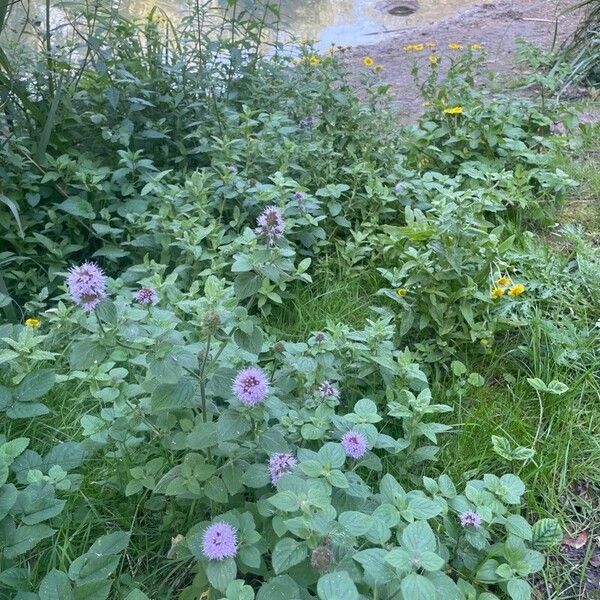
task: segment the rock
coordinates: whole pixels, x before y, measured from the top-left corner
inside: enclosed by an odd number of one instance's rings
[[[419,9],[419,4],[418,0],[384,0],[378,4],[377,8],[383,12],[386,12],[395,16],[407,16],[412,14]]]

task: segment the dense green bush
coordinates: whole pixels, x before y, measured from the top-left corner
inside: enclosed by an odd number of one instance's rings
[[[5,138],[0,148],[1,307],[10,322],[0,326],[0,410],[7,424],[0,440],[0,586],[18,600],[144,598],[154,593],[136,580],[137,566],[166,572],[161,592],[185,600],[359,599],[430,600],[442,594],[458,600],[529,599],[532,591],[528,578],[545,564],[541,551],[561,540],[557,523],[547,518],[532,525],[520,514],[525,487],[517,475],[472,474],[455,484],[436,461],[452,408],[433,399],[429,382],[450,370],[460,381],[444,391],[444,401],[487,382],[455,358],[476,342],[479,352],[496,337],[516,330],[539,309],[554,310],[548,286],[557,269],[533,279],[535,253],[522,245],[521,222],[542,221],[573,182],[551,162],[559,143],[548,136],[555,108],[483,93],[474,76],[481,59],[470,50],[456,60],[442,81],[435,61],[422,86],[431,106],[416,126],[400,128],[387,108],[387,89],[373,69],[363,67],[364,91],[352,88],[349,64],[336,54],[320,58],[308,44],[262,56],[256,21],[220,21],[220,36],[198,28],[193,17],[175,27],[155,11],[140,23],[100,10],[81,64],[65,49],[29,62],[0,63],[13,86],[0,77]],[[369,268],[380,276],[380,290],[361,328],[334,321],[307,339],[292,339],[272,322],[298,289],[325,273],[331,260],[350,274]],[[88,521],[90,491],[117,507],[110,522]],[[57,395],[70,397],[69,429],[63,432],[52,423]],[[579,277],[596,270],[597,257],[580,252]],[[134,530],[155,541],[150,557],[135,547]],[[86,263],[96,288],[72,266],[94,260],[110,277]],[[125,525],[114,515],[134,500],[136,508]],[[104,465],[94,482],[84,475],[90,464]],[[206,542],[216,530],[226,539],[224,547]],[[235,24],[248,35],[223,36]],[[39,431],[53,443],[37,445]]]

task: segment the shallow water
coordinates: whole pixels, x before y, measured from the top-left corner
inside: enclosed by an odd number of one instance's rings
[[[392,35],[395,31],[409,29],[422,23],[437,21],[453,14],[462,7],[474,4],[478,0],[419,0],[419,10],[408,16],[393,16],[381,9],[382,0],[281,0],[281,12],[286,37],[297,36],[304,39],[316,40],[319,48],[324,49],[332,44],[353,45],[375,43]],[[118,4],[127,13],[133,16],[144,16],[155,6],[159,6],[174,19],[186,14],[188,3],[184,0],[123,0]],[[30,17],[44,14],[45,1],[37,0],[21,0],[21,4],[27,6]],[[53,4],[52,27],[59,26],[64,19],[63,3],[56,0]],[[13,26],[18,26],[22,23],[25,12],[23,6],[15,5],[11,21]],[[214,0],[215,7],[225,4],[224,0]]]

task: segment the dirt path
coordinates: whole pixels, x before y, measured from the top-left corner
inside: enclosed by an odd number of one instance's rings
[[[517,62],[516,40],[520,38],[547,49],[551,48],[555,37],[560,42],[573,31],[579,16],[572,13],[566,15],[561,13],[572,0],[484,0],[479,4],[462,9],[455,15],[442,21],[423,25],[397,33],[384,42],[368,46],[356,46],[347,56],[351,63],[362,67],[361,60],[367,54],[383,67],[382,79],[391,84],[391,91],[403,121],[413,121],[422,111],[422,100],[414,84],[410,71],[412,62],[415,58],[426,67],[432,50],[426,47],[420,52],[405,52],[404,47],[410,44],[423,44],[433,41],[437,47],[436,52],[441,58],[442,69],[448,57],[457,50],[448,49],[448,44],[481,44],[487,51],[486,66],[491,70],[508,77],[518,74],[522,68]]]

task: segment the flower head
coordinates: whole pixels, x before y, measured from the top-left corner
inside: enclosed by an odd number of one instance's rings
[[[524,285],[519,283],[512,286],[508,291],[508,295],[512,297],[516,297],[524,293],[525,291],[525,287]]]
[[[269,385],[266,375],[262,369],[255,367],[249,367],[239,372],[233,382],[232,389],[237,398],[244,404],[248,406],[253,406],[262,401],[265,397],[268,391]]]
[[[494,287],[490,292],[490,296],[495,299],[502,297],[504,294],[504,289],[503,289],[499,287]]]
[[[317,56],[315,55],[313,55],[309,57],[308,62],[310,65],[311,66],[317,66],[321,63],[321,59]]]
[[[297,461],[292,454],[286,453],[276,453],[270,457],[268,465],[272,484],[276,485],[279,480],[283,475],[292,471],[297,464]]]
[[[136,292],[135,297],[137,302],[143,305],[155,305],[158,301],[158,295],[155,289],[148,287],[142,287]]]
[[[481,525],[482,520],[480,516],[477,512],[473,511],[465,511],[460,514],[461,527],[465,528],[471,526],[478,529]]]
[[[430,42],[426,42],[425,45],[426,47],[434,49],[436,48],[437,44],[434,42],[428,41]]]
[[[506,287],[510,285],[511,281],[510,277],[503,275],[496,280],[496,286],[501,287]]]
[[[458,43],[449,43],[448,46],[449,49],[454,50],[461,50],[463,47],[463,45]]]
[[[490,343],[490,342],[489,338],[481,338],[480,343],[484,347],[489,345]]]
[[[439,56],[433,54],[429,56],[429,62],[432,64],[438,64],[439,60]]]
[[[36,318],[29,318],[24,321],[25,326],[31,328],[36,328],[40,326],[41,322],[41,320]]]
[[[317,332],[314,337],[314,341],[318,344],[319,344],[323,343],[326,339],[326,335],[322,332]]]
[[[420,43],[418,44],[409,44],[403,47],[403,50],[407,52],[419,52],[423,50],[424,50],[425,45]]]
[[[483,45],[478,43],[474,43],[469,46],[471,50],[478,50],[482,49]]]
[[[339,389],[327,380],[322,382],[318,388],[321,396],[325,398],[339,398]]]
[[[269,245],[274,245],[277,239],[283,236],[284,230],[284,221],[280,210],[275,206],[271,206],[266,208],[257,220],[257,226],[256,233],[262,235],[266,238]]]
[[[374,72],[379,73],[383,71],[383,65],[379,64],[378,64],[374,66]]]
[[[74,266],[70,269],[67,280],[69,291],[76,304],[80,305],[88,312],[92,311],[106,295],[106,286],[105,275],[98,265],[92,262],[85,262],[79,266]]]
[[[365,56],[362,60],[363,64],[367,67],[371,67],[375,64],[373,59],[369,56]]]
[[[464,111],[462,106],[454,106],[456,107],[451,107],[443,109],[442,113],[449,115],[454,115],[463,114]]]
[[[341,438],[341,445],[348,456],[357,459],[362,457],[367,452],[367,439],[362,433],[354,431],[349,431]]]
[[[299,127],[302,129],[312,128],[315,124],[316,120],[314,116],[309,115],[304,117],[299,120]]]
[[[237,553],[237,536],[236,531],[232,526],[225,522],[218,522],[207,528],[202,537],[202,552],[207,559],[220,561],[227,558],[234,558]]]
[[[408,292],[406,288],[399,287],[401,288],[397,288],[396,291],[397,295],[402,298],[406,296]]]

